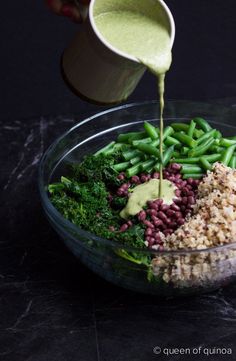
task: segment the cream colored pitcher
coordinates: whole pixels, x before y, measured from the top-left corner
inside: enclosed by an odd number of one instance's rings
[[[122,52],[115,48],[105,40],[97,28],[94,19],[95,16],[108,11],[121,10],[124,6],[125,10],[134,11],[141,11],[145,15],[145,11],[153,5],[153,2],[157,2],[162,6],[160,7],[167,19],[168,30],[170,34],[171,46],[173,45],[175,34],[175,26],[172,14],[163,0],[92,0],[87,11],[84,8],[85,20],[75,37],[69,46],[64,52],[62,58],[62,70],[63,76],[66,82],[73,91],[82,98],[93,103],[104,104],[115,104],[126,100],[134,90],[146,69],[136,58]]]

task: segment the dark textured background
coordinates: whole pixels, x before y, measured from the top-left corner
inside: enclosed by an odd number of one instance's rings
[[[1,102],[0,114],[2,119],[23,118],[48,114],[87,113],[95,109],[76,98],[65,86],[61,79],[59,68],[59,59],[62,52],[72,37],[78,26],[70,23],[65,19],[54,16],[46,10],[43,1],[21,1],[5,1],[1,6],[0,20],[1,56],[0,60],[1,70],[0,98]],[[172,98],[202,100],[234,96],[236,95],[236,74],[235,70],[236,58],[235,40],[236,30],[235,12],[236,8],[235,1],[231,0],[200,0],[196,1],[182,0],[167,0],[168,4],[173,13],[176,23],[176,39],[173,52],[173,64],[167,79],[167,98]],[[155,80],[147,74],[129,101],[155,98]]]
[[[231,356],[197,357],[193,359],[235,360],[236,285],[212,294],[189,299],[162,301],[123,290],[111,285],[100,279],[85,268],[66,250],[46,220],[41,209],[36,185],[37,165],[44,150],[55,138],[78,120],[101,109],[82,102],[67,89],[60,76],[59,65],[60,54],[75,32],[77,26],[50,14],[41,1],[6,1],[1,4],[0,21],[1,52],[0,57],[1,74],[0,89],[0,138],[1,146],[0,159],[1,165],[0,180],[3,191],[1,199],[0,280],[0,361],[110,361],[189,360],[189,356],[155,356],[152,350],[154,346],[169,347],[196,347],[200,345],[211,347],[231,347],[235,353]],[[235,101],[236,94],[235,51],[236,24],[235,19],[236,1],[202,0],[198,1],[180,0],[168,0],[176,21],[177,31],[173,54],[174,62],[167,79],[167,98],[202,100],[226,98],[224,102],[229,104]],[[151,76],[146,75],[129,101],[155,99],[155,82]]]

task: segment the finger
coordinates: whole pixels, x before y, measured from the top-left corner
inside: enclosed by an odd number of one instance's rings
[[[75,22],[81,23],[82,22],[82,18],[78,9],[75,5],[70,4],[66,4],[62,6],[61,10],[61,14],[69,18]]]
[[[48,6],[50,10],[59,15],[61,12],[62,8],[63,4],[62,6],[62,1],[60,0],[45,0],[47,6]]]

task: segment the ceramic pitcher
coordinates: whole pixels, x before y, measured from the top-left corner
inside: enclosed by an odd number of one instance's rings
[[[127,1],[121,0],[92,0],[87,10],[83,9],[85,20],[72,42],[62,55],[62,71],[65,81],[74,92],[82,98],[88,101],[99,104],[115,104],[126,100],[134,90],[144,73],[146,69],[136,58],[122,52],[115,48],[105,40],[97,28],[94,17],[100,13],[122,8],[122,2],[126,7],[130,5],[130,10],[139,9],[143,12],[149,7],[153,5],[153,1],[159,3],[158,11],[162,11],[166,19],[172,47],[175,35],[175,26],[172,14],[163,0],[131,0]]]

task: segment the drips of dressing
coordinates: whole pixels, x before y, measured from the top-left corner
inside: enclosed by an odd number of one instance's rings
[[[157,78],[160,107],[160,164],[160,181],[152,183],[158,188],[158,193],[155,198],[160,198],[165,197],[164,191],[166,190],[165,183],[163,179],[163,124],[164,98],[165,82],[165,74],[169,69],[172,61],[170,32],[168,26],[168,22],[165,14],[158,1],[154,2],[150,2],[148,10],[144,7],[144,2],[137,1],[136,3],[132,1],[127,2],[128,6],[131,6],[132,10],[127,9],[122,1],[120,0],[115,4],[115,10],[112,8],[108,11],[95,14],[94,18],[97,28],[102,35],[112,46],[125,53],[135,57],[149,69]],[[141,188],[145,195],[146,188]],[[139,6],[142,7],[139,13]]]
[[[126,207],[121,211],[120,216],[125,219],[129,217],[129,216],[133,216],[137,214],[141,211],[148,201],[155,200],[159,197],[159,185],[160,181],[157,179],[151,179],[151,180],[143,184],[136,186],[132,191],[128,200]],[[167,180],[163,180],[163,183],[161,197],[165,204],[171,204],[175,195],[175,188],[171,182]]]

